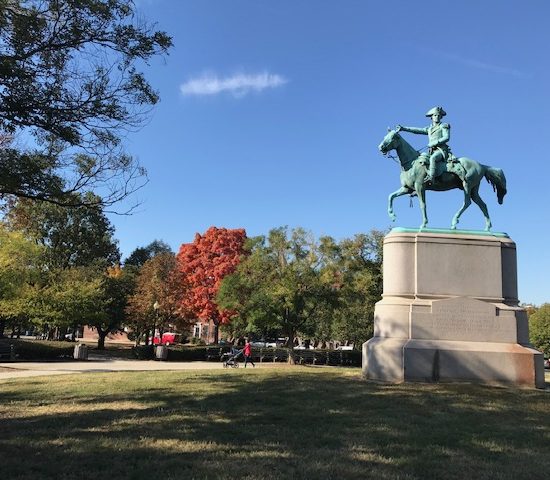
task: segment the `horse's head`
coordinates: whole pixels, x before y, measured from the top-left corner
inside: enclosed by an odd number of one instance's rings
[[[399,130],[393,130],[388,127],[388,132],[378,147],[381,153],[385,155],[392,150],[396,149],[397,145],[397,142],[400,137],[398,131]]]

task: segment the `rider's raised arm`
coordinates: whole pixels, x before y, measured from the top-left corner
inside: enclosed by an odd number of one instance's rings
[[[411,127],[401,126],[401,130],[404,131],[417,134],[423,134],[428,135],[428,127],[424,128]]]

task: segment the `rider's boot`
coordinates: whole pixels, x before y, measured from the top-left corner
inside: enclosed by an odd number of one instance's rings
[[[424,180],[424,183],[432,183],[434,182],[435,174],[435,166],[431,166],[431,164],[427,175]]]

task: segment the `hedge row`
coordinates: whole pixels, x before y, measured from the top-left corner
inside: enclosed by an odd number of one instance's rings
[[[200,346],[185,347],[176,346],[168,348],[168,361],[177,361],[181,362],[190,361],[203,361],[207,360],[207,350],[212,347]],[[154,358],[154,352],[152,344],[145,346],[139,346],[132,349],[135,358],[142,360],[149,360]]]
[[[2,343],[13,344],[15,351],[16,359],[21,360],[55,360],[73,358],[74,344],[68,344],[67,342],[45,341],[32,341],[16,339],[8,339],[2,341]]]
[[[56,360],[73,358],[74,343],[47,341],[32,341],[16,339],[1,340],[2,344],[14,345],[17,360]],[[301,364],[361,366],[361,352],[353,350],[348,351],[334,350],[293,350],[295,362]],[[229,346],[173,346],[168,348],[168,361],[186,362],[191,361],[220,361],[223,354],[231,351]],[[252,355],[253,361],[274,362],[286,362],[290,353],[290,349],[282,348],[252,348]],[[132,351],[133,357],[140,360],[149,360],[154,358],[153,345],[133,347]]]
[[[361,366],[361,352],[354,350],[292,350],[296,363],[302,364],[325,365]],[[215,346],[173,346],[168,348],[168,354],[167,361],[174,361],[182,362],[191,361],[221,361],[223,354],[230,351],[230,347],[226,346],[221,347]],[[290,353],[290,349],[282,348],[252,348],[252,357],[253,361],[273,362],[287,362]],[[153,346],[144,346],[134,347],[133,352],[136,359],[153,359],[154,355]]]

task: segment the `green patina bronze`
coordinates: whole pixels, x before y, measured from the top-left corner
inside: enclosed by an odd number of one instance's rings
[[[487,179],[497,194],[498,203],[502,204],[506,192],[506,179],[504,173],[501,169],[483,165],[467,157],[457,157],[452,154],[448,144],[450,137],[450,124],[440,122],[442,118],[447,113],[440,107],[435,107],[425,114],[432,118],[432,124],[426,128],[404,127],[399,125],[393,130],[388,127],[388,133],[379,146],[379,150],[386,156],[390,151],[395,150],[401,165],[401,188],[390,194],[388,201],[388,214],[392,220],[397,219],[393,210],[393,199],[406,194],[418,196],[423,221],[420,228],[425,229],[428,223],[426,208],[425,194],[426,190],[443,191],[457,188],[464,191],[464,203],[452,218],[451,229],[455,230],[461,215],[466,210],[473,200],[480,208],[485,218],[485,231],[489,231],[492,226],[487,207],[479,194],[480,183],[483,178]],[[405,141],[401,135],[400,131],[429,135],[428,153],[421,154]]]
[[[442,234],[465,235],[488,236],[503,238],[509,238],[509,235],[503,232],[492,232],[476,230],[443,229],[439,228],[426,228],[420,229],[400,227],[396,227],[391,230],[391,233],[427,233]]]
[[[426,128],[407,127],[398,125],[396,129],[417,134],[423,134],[428,135],[429,143],[428,142],[429,166],[428,174],[424,181],[426,182],[433,182],[436,174],[436,168],[437,162],[448,159],[450,151],[448,144],[450,137],[450,125],[447,123],[441,123],[441,118],[447,114],[442,107],[434,107],[424,115],[432,118],[432,124]]]

